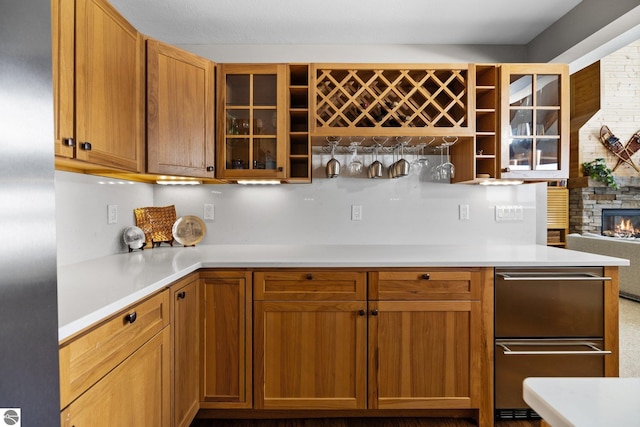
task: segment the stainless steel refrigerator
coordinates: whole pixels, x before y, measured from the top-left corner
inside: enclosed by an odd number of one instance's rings
[[[50,0],[0,0],[0,426],[60,426],[57,316],[56,243],[53,135],[53,110]]]

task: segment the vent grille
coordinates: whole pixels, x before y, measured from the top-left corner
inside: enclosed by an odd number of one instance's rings
[[[496,409],[495,414],[497,420],[540,420],[541,418],[534,410],[530,409]]]

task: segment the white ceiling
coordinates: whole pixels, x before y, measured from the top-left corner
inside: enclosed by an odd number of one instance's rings
[[[581,0],[315,0],[111,0],[112,4],[142,33],[172,44],[434,44],[525,45],[578,4]]]

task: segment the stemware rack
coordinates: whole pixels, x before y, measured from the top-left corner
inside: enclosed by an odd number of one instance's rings
[[[351,153],[357,149],[359,153],[371,154],[377,148],[381,155],[394,153],[402,148],[406,154],[419,154],[422,150],[426,154],[438,154],[440,150],[457,143],[459,139],[456,137],[443,136],[445,137],[422,137],[418,138],[406,137],[400,137],[388,138],[384,137],[362,138],[346,138],[334,143],[325,143],[322,147],[322,152],[329,153],[335,144],[335,154],[346,154]]]
[[[396,155],[398,160],[407,156],[423,157],[427,155],[439,155],[439,162],[430,168],[433,180],[437,181],[454,179],[454,168],[450,149],[459,141],[458,137],[445,136],[441,137],[428,137],[422,136],[414,138],[410,137],[374,137],[369,139],[364,137],[354,137],[344,138],[334,137],[326,137],[326,142],[321,148],[322,152],[332,155],[347,154],[353,155],[352,160],[357,156],[371,156],[372,160],[378,160],[378,156],[393,155],[394,163],[388,167],[392,167],[396,162]],[[400,176],[390,176],[390,178],[396,178]]]

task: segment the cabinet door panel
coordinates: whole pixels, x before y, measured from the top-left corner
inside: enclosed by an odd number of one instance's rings
[[[217,116],[218,130],[218,140],[216,157],[217,165],[216,177],[227,179],[283,179],[287,177],[287,162],[288,158],[286,132],[287,117],[286,66],[282,64],[221,64],[217,72]]]
[[[413,302],[384,302],[370,303],[370,310],[377,310],[378,315],[369,316],[369,361],[370,407],[384,409],[455,408],[467,408],[471,406],[471,333],[479,303],[465,301]]]
[[[362,409],[366,407],[366,329],[365,302],[255,302],[254,306],[255,318],[255,344],[256,408],[267,409]]]
[[[147,146],[148,160],[147,171],[151,173],[214,178],[213,170],[207,172],[207,166],[214,166],[214,64],[210,61],[155,40],[147,40]]]
[[[144,48],[143,37],[108,4],[102,0],[81,0],[76,3],[76,132],[78,145],[87,142],[91,143],[91,150],[77,149],[76,154],[78,159],[107,166],[117,167],[136,172],[143,172],[144,103]]]
[[[200,398],[199,387],[199,353],[200,349],[199,332],[199,308],[198,277],[193,277],[173,286],[173,316],[172,323],[174,338],[173,342],[174,362],[174,427],[188,427],[198,411]]]
[[[70,158],[76,156],[74,147],[63,144],[64,139],[74,138],[74,53],[74,37],[75,9],[73,0],[53,0],[52,4],[52,42],[53,71],[54,109],[55,155]]]
[[[124,424],[143,427],[167,427],[171,425],[170,415],[171,411],[170,398],[170,359],[171,355],[170,338],[170,328],[167,327],[159,333],[76,400],[61,413],[61,426],[66,427],[79,426],[110,427]]]
[[[502,178],[538,179],[568,179],[569,153],[569,103],[570,91],[568,67],[562,64],[502,64],[501,69],[501,140],[500,161]]]
[[[252,370],[251,355],[251,324],[252,320],[251,305],[251,274],[246,272],[203,271],[201,275],[202,280],[201,287],[202,297],[201,301],[203,316],[202,338],[203,356],[202,378],[203,384],[201,408],[250,408],[252,404],[251,393]]]

